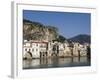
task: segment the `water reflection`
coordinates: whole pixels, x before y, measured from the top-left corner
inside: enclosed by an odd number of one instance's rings
[[[27,60],[23,60],[23,69],[30,69],[43,68],[48,68],[61,67],[68,67],[81,66],[90,66],[90,59],[87,57],[75,57],[63,58],[53,57],[51,58],[45,58],[39,59]]]

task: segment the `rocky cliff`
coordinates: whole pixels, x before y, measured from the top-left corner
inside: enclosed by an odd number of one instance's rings
[[[45,40],[49,41],[54,40],[58,37],[58,29],[56,27],[52,26],[47,26],[37,22],[34,22],[27,20],[24,19],[23,22],[23,38],[26,40]]]

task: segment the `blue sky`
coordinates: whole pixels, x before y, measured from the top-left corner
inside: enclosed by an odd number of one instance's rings
[[[64,37],[68,38],[81,34],[86,34],[90,35],[91,18],[91,14],[89,13],[79,13],[71,12],[73,13],[69,12],[53,12],[49,11],[51,12],[45,11],[37,11],[27,10],[23,10],[23,18],[29,20],[37,22],[39,22],[45,25],[49,25],[57,27],[59,30],[59,34],[63,35]]]

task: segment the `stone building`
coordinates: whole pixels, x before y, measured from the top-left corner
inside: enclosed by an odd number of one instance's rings
[[[71,46],[70,44],[66,42],[62,43],[57,41],[48,41],[50,42],[44,41],[35,41],[33,40],[27,41],[28,40],[24,41],[23,50],[23,58],[29,58],[27,59],[38,58],[45,58],[46,57],[47,58],[55,56],[62,57],[70,57],[74,56],[72,57],[77,56],[78,57],[83,56],[87,56],[88,51],[87,48],[88,45],[84,44],[80,44],[80,43],[73,42]]]
[[[26,56],[27,55],[31,55],[32,58],[39,58],[43,56],[47,56],[47,48],[48,42],[34,41],[26,41],[28,42],[24,42],[23,55],[24,59],[25,57],[28,58],[30,57]],[[29,54],[29,53],[30,53],[31,54]]]
[[[78,43],[73,43],[73,56],[80,56],[80,44]]]

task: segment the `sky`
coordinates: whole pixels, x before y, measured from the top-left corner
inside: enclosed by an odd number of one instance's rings
[[[67,12],[57,12],[45,11],[41,11],[27,10],[23,10],[23,18],[31,21],[42,23],[43,25],[47,25],[48,27],[48,25],[57,27],[59,31],[59,34],[62,35],[67,38],[70,38],[80,34],[85,34],[90,35],[91,21],[91,14],[89,13],[83,13]]]

